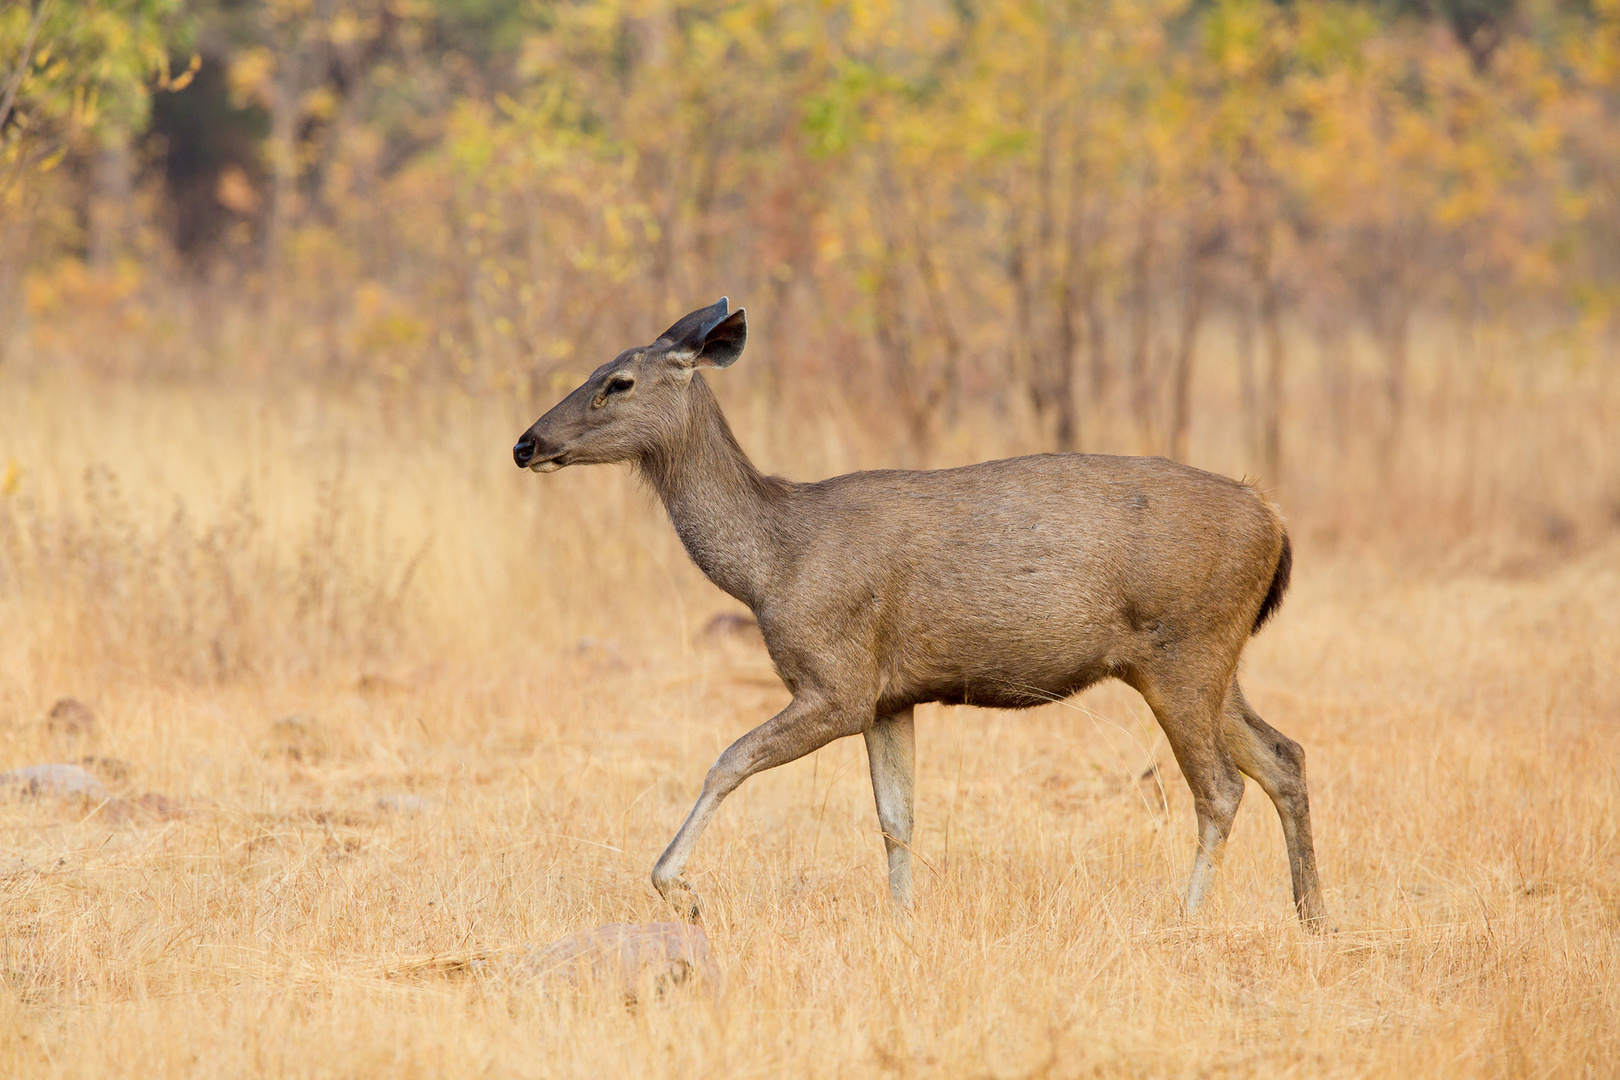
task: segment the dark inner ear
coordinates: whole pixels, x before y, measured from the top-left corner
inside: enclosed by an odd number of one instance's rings
[[[695,351],[701,348],[705,335],[727,316],[729,309],[728,298],[722,297],[719,301],[708,307],[696,310],[684,316],[660,335],[655,344],[670,346],[686,346]]]
[[[735,362],[743,352],[747,337],[745,309],[740,309],[709,331],[701,350],[693,362],[693,366],[723,368]]]

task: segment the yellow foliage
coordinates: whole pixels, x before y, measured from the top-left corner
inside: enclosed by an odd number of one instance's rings
[[[228,80],[232,102],[239,108],[251,102],[267,108],[273,103],[273,79],[277,64],[274,52],[266,46],[256,46],[243,49],[233,54],[228,70]]]
[[[30,273],[24,283],[25,307],[30,316],[39,321],[62,315],[91,318],[110,313],[136,324],[140,317],[134,302],[143,282],[140,266],[133,260],[124,260],[110,270],[93,270],[80,259],[64,258],[50,268]]]

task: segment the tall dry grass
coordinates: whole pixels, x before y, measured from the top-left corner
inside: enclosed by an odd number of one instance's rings
[[[1308,748],[1322,873],[1339,933],[1307,940],[1292,914],[1279,825],[1257,789],[1245,803],[1212,910],[1188,920],[1178,906],[1193,848],[1189,796],[1143,703],[1117,686],[1024,714],[928,706],[919,720],[919,906],[911,919],[890,910],[862,748],[847,740],[745,785],[707,833],[692,867],[726,985],[716,997],[679,993],[629,1009],[603,992],[542,993],[478,975],[450,977],[419,958],[519,951],[599,923],[667,918],[645,879],[716,753],[786,700],[757,644],[702,633],[712,614],[736,608],[690,566],[658,509],[622,469],[579,469],[540,479],[511,468],[506,448],[542,403],[521,396],[204,374],[134,381],[41,364],[0,376],[0,767],[89,758],[124,802],[10,801],[0,804],[0,1075],[385,1075],[1606,1076],[1620,1059],[1620,546],[1614,521],[1616,393],[1588,371],[1529,369],[1413,426],[1391,471],[1368,438],[1332,449],[1329,415],[1300,387],[1292,483],[1280,493],[1299,544],[1294,591],[1246,656],[1245,685],[1261,712]],[[783,417],[745,382],[724,388],[743,441],[766,466],[803,477],[891,460],[890,432],[833,392]],[[1200,385],[1199,460],[1234,473],[1248,467],[1231,385]],[[941,463],[1035,448],[982,417],[933,452]],[[82,699],[99,718],[92,732],[53,731],[46,712],[63,695]],[[1165,784],[1139,779],[1157,761]]]

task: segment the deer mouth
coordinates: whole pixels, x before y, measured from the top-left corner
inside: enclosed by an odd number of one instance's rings
[[[561,469],[566,463],[566,455],[560,454],[550,458],[534,461],[527,467],[532,471],[539,473],[549,473]]]

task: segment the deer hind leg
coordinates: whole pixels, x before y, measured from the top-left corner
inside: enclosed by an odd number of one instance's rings
[[[1294,900],[1299,916],[1309,930],[1327,929],[1327,913],[1321,896],[1310,822],[1303,747],[1268,725],[1250,706],[1234,678],[1225,703],[1223,715],[1223,736],[1228,750],[1241,771],[1255,780],[1273,802],[1282,824],[1290,866]]]
[[[700,796],[677,833],[655,865],[650,878],[663,899],[679,906],[689,918],[696,919],[701,915],[699,900],[682,875],[694,846],[722,801],[750,776],[807,755],[835,739],[862,731],[870,722],[870,711],[833,708],[823,701],[797,696],[784,710],[735,741],[721,754],[706,776]]]
[[[864,733],[876,805],[887,853],[891,894],[897,903],[908,908],[912,905],[913,890],[911,845],[913,822],[914,749],[913,709],[907,708],[879,719]]]
[[[1244,790],[1244,780],[1221,734],[1220,699],[1205,686],[1184,684],[1173,689],[1162,685],[1142,689],[1168,740],[1193,797],[1198,829],[1198,841],[1186,898],[1187,913],[1195,912],[1208,896]]]

